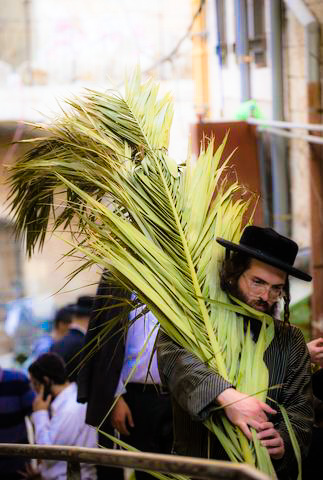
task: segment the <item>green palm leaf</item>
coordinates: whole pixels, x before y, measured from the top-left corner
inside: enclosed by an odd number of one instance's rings
[[[94,264],[109,270],[115,281],[137,294],[138,300],[153,312],[168,335],[230,381],[250,394],[257,394],[251,373],[252,365],[259,365],[257,380],[262,380],[261,387],[265,399],[268,385],[268,375],[262,356],[272,338],[271,321],[248,312],[264,324],[258,345],[244,334],[240,313],[247,313],[241,306],[233,306],[219,286],[219,267],[223,260],[224,249],[214,241],[218,235],[237,242],[240,237],[243,217],[252,198],[237,183],[229,184],[225,176],[228,159],[222,159],[227,137],[216,147],[213,139],[194,164],[189,157],[187,165],[178,167],[167,151],[173,109],[170,96],[158,99],[158,89],[152,81],[142,85],[138,68],[127,85],[124,99],[113,92],[86,91],[83,97],[69,102],[70,109],[52,125],[41,128],[45,136],[32,141],[32,149],[12,168],[10,179],[11,191],[10,198],[18,233],[26,237],[27,250],[31,255],[37,244],[42,248],[47,231],[71,228],[71,254],[78,252],[84,256],[86,266]],[[247,461],[272,474],[271,460],[262,456],[263,449],[252,444],[228,422],[224,414],[218,413],[216,422],[206,421],[207,428],[216,435],[233,461]]]

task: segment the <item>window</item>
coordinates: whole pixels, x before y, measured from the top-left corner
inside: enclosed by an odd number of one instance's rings
[[[258,67],[265,67],[267,64],[266,48],[267,48],[266,42],[265,19],[265,0],[245,0],[245,8],[242,8],[243,13],[246,13],[248,44],[247,52],[249,52],[245,59],[251,63]],[[237,41],[239,33],[239,24],[238,20],[239,8],[240,3],[234,2],[235,9],[236,37],[236,41],[233,46],[233,50],[236,54],[236,59],[239,64],[237,49]],[[239,39],[243,42],[243,36]],[[247,11],[244,11],[246,7]]]

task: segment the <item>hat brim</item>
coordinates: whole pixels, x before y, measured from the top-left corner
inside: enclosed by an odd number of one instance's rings
[[[242,252],[251,257],[259,260],[265,263],[273,266],[299,279],[306,281],[311,281],[312,277],[308,274],[302,271],[297,269],[290,265],[280,261],[275,258],[263,253],[262,251],[245,246],[241,244],[236,244],[222,238],[218,237],[216,241],[227,249],[238,252]]]
[[[71,305],[69,308],[69,310],[72,314],[88,316],[91,315],[92,310],[88,308],[79,306],[77,305]]]

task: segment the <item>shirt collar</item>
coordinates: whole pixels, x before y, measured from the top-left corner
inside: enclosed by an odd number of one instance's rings
[[[61,407],[67,402],[68,398],[75,395],[75,399],[76,397],[76,384],[73,382],[61,391],[55,398],[52,402],[51,405],[51,409],[53,414],[60,410]]]
[[[69,330],[73,329],[74,330],[80,331],[81,333],[86,334],[86,329],[80,326],[79,324],[75,323],[72,322],[69,327]]]

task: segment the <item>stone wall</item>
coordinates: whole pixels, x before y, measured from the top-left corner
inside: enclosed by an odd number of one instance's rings
[[[286,120],[298,123],[308,123],[307,89],[305,63],[305,41],[304,28],[298,21],[292,12],[286,7],[285,14],[284,52],[285,109],[285,116]],[[309,246],[311,242],[310,209],[310,182],[308,162],[309,160],[309,145],[304,141],[297,139],[291,139],[289,142],[289,155],[291,179],[292,223],[292,229],[294,238],[302,247]],[[318,1],[305,2],[316,17],[322,24],[323,16],[322,2]],[[300,134],[305,134],[308,132],[301,130],[296,131]],[[319,10],[321,13],[318,17]]]

